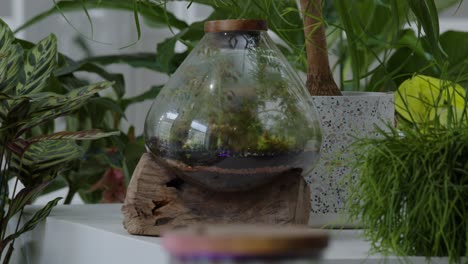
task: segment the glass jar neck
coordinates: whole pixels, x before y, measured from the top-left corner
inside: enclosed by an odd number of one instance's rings
[[[246,49],[250,48],[257,47],[266,34],[266,31],[228,31],[226,32],[208,32],[204,35],[210,43],[210,45],[225,49]]]

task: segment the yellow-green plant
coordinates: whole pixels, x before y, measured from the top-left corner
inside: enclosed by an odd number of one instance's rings
[[[96,139],[116,134],[114,133],[104,133],[98,130],[78,131],[71,132],[65,131],[39,135],[31,136],[33,130],[40,130],[42,125],[60,116],[64,116],[77,110],[100,91],[112,85],[108,82],[87,85],[64,94],[43,91],[51,84],[53,73],[56,68],[58,59],[56,38],[53,34],[42,40],[36,45],[25,51],[6,24],[0,20],[0,170],[0,258],[3,258],[3,263],[8,263],[13,252],[15,239],[24,233],[31,230],[42,220],[47,216],[61,198],[56,198],[48,203],[23,224],[20,224],[24,207],[40,194],[55,177],[64,170],[69,162],[82,157],[83,149],[74,142],[78,140]],[[13,190],[8,190],[8,182],[12,178],[15,182]],[[14,231],[10,233],[6,232],[8,224],[14,227]],[[20,190],[17,185],[20,181],[25,187]]]
[[[416,75],[411,78],[403,82],[398,89],[395,95],[395,103],[396,111],[399,116],[399,120],[404,124],[409,122],[414,126],[431,126],[438,125],[447,126],[453,123],[468,122],[466,110],[466,90],[458,84],[449,81],[422,75]]]

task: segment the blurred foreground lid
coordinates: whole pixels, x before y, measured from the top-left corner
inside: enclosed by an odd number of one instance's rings
[[[163,235],[163,245],[173,256],[182,257],[273,257],[277,256],[288,257],[315,256],[328,246],[328,234],[323,230],[313,229],[305,227],[293,226],[238,225],[203,225],[169,231]]]

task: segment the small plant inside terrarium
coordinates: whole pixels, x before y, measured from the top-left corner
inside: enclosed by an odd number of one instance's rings
[[[266,31],[258,30],[232,31],[208,32],[168,82],[154,102],[147,117],[145,131],[147,146],[150,152],[178,171],[186,180],[217,191],[241,191],[267,183],[276,177],[290,170],[309,170],[318,157],[321,140],[320,126],[308,93],[292,69],[267,35]]]

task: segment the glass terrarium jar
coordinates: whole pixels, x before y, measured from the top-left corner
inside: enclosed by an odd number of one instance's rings
[[[183,179],[216,191],[243,191],[269,182],[277,176],[291,170],[309,171],[318,158],[321,141],[321,129],[311,98],[303,83],[267,34],[267,23],[262,20],[222,20],[205,22],[205,35],[169,80],[154,101],[146,119],[145,128],[146,147],[153,154],[179,173]]]

